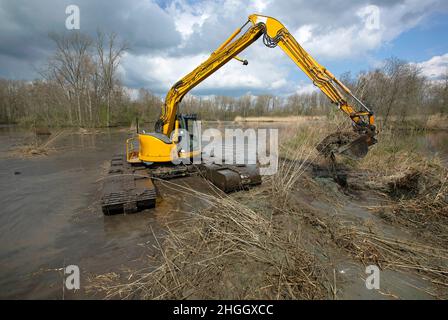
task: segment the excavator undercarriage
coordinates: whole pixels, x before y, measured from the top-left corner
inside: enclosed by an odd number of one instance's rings
[[[102,211],[106,215],[125,213],[134,213],[146,209],[155,208],[158,194],[156,185],[158,180],[167,180],[191,176],[194,175],[199,175],[211,182],[215,187],[226,193],[242,190],[261,184],[261,177],[257,165],[238,165],[202,164],[174,165],[166,164],[148,167],[142,163],[133,164],[126,161],[126,155],[120,154],[112,158],[109,171],[103,182],[103,187],[101,199]]]

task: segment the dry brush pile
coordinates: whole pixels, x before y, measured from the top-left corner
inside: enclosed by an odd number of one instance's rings
[[[329,246],[335,245],[365,265],[375,264],[384,269],[416,273],[433,284],[433,289],[428,293],[438,298],[448,298],[448,171],[437,157],[431,157],[423,153],[408,141],[401,141],[394,132],[385,132],[379,146],[375,147],[363,161],[356,163],[350,160],[342,160],[343,168],[351,170],[348,174],[348,185],[343,187],[339,186],[330,190],[323,190],[322,185],[316,185],[317,179],[311,179],[309,175],[300,175],[299,186],[306,189],[315,197],[332,204],[336,211],[341,211],[342,215],[334,215],[311,208],[299,200],[291,198],[290,190],[286,190],[289,197],[284,203],[289,213],[302,215],[302,220],[307,222],[309,226],[320,233],[319,238]],[[373,192],[379,200],[378,205],[365,207],[367,211],[381,218],[380,220],[347,217],[344,212],[344,204],[351,201],[360,202],[359,196],[369,198]],[[307,158],[300,157],[292,161],[288,169],[294,168],[293,172],[303,171],[306,166],[305,161],[320,162],[312,155]],[[288,173],[289,181],[294,180],[295,176]],[[288,186],[287,181],[281,181],[280,185]],[[400,232],[390,232],[390,227]],[[311,141],[315,140],[312,135],[308,135]],[[304,144],[309,148],[311,144]]]
[[[385,136],[385,141],[383,145],[370,154],[362,166],[371,171],[370,177],[366,184],[367,189],[383,193],[387,201],[370,209],[388,223],[407,228],[417,236],[437,245],[442,245],[448,249],[448,170],[437,157],[432,157],[412,149],[409,144],[399,145],[400,141],[394,141],[393,135]]]
[[[159,265],[150,271],[144,271],[133,276],[134,280],[122,284],[109,286],[94,280],[92,288],[103,290],[107,298],[124,298],[135,297],[147,299],[309,299],[324,298],[327,294],[327,288],[324,284],[326,279],[321,265],[314,255],[307,250],[301,236],[300,225],[292,226],[287,229],[277,223],[278,219],[268,210],[245,205],[226,195],[208,195],[186,189],[182,192],[193,192],[210,204],[210,208],[193,213],[190,218],[172,228],[167,226],[168,233],[163,242],[157,242],[160,253]],[[260,205],[259,195],[252,192],[254,206]],[[179,186],[174,186],[178,193]]]
[[[68,130],[60,130],[50,136],[42,141],[37,135],[34,135],[21,145],[14,148],[10,152],[13,157],[21,157],[23,158],[39,156],[47,156],[56,149],[53,146],[56,140],[61,138],[68,133]]]

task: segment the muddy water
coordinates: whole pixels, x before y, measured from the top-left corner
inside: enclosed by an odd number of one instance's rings
[[[132,215],[103,216],[99,202],[99,192],[104,169],[112,155],[123,150],[123,143],[128,136],[128,130],[102,130],[92,134],[67,133],[56,140],[52,146],[56,149],[48,156],[25,158],[11,157],[10,150],[31,138],[30,134],[13,127],[0,127],[0,298],[59,299],[96,298],[84,290],[89,275],[148,267],[147,256],[157,254],[154,237],[164,237],[164,223],[175,223],[193,210],[207,206],[194,196],[158,183],[163,200],[158,203],[157,208]],[[418,146],[432,154],[439,154],[448,165],[447,133],[432,133],[415,137]],[[75,293],[64,291],[62,268],[71,264],[79,266],[81,273],[81,289]],[[246,123],[242,127],[265,128],[279,128],[279,137],[291,128],[285,123]],[[198,177],[191,177],[177,182],[207,193],[210,187]]]
[[[425,134],[421,134],[418,138],[420,144],[422,149],[432,155],[439,157],[444,165],[448,167],[448,132],[444,131],[439,131],[437,132],[429,132]]]
[[[146,256],[154,253],[147,250],[155,243],[153,235],[163,237],[162,224],[168,221],[185,218],[185,212],[192,212],[191,202],[197,208],[201,206],[200,202],[189,199],[190,195],[172,191],[168,188],[160,185],[160,191],[164,200],[158,204],[158,208],[131,215],[103,216],[99,202],[100,181],[106,164],[113,154],[121,151],[127,135],[126,131],[112,130],[94,134],[68,134],[58,139],[53,146],[57,150],[48,156],[21,159],[9,157],[8,150],[28,139],[29,134],[16,129],[3,127],[0,132],[0,298],[47,298],[54,299],[91,297],[83,289],[75,293],[64,291],[62,284],[63,280],[62,267],[73,264],[79,266],[81,273],[81,288],[85,285],[90,274],[101,274],[126,268],[141,268],[147,266]],[[190,177],[181,182],[204,191],[209,187],[196,177]]]

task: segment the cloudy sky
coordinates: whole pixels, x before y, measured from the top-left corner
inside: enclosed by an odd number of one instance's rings
[[[418,64],[426,76],[436,79],[448,69],[448,1],[444,0],[312,0],[216,0],[212,1],[190,0],[0,0],[0,77],[30,80],[39,76],[36,70],[42,67],[54,48],[48,37],[49,32],[69,32],[65,26],[67,5],[76,4],[80,10],[80,31],[93,35],[99,30],[106,32],[114,32],[127,43],[130,49],[123,58],[120,73],[124,84],[130,88],[144,87],[163,95],[171,85],[194,68],[237,28],[243,24],[251,12],[273,16],[282,22],[305,48],[322,64],[337,75],[350,71],[354,73],[380,65],[383,59],[393,56]],[[224,94],[233,95],[265,93],[284,95],[312,90],[310,82],[279,48],[270,49],[264,46],[260,40],[240,55],[250,61],[247,67],[235,60],[231,61],[199,86],[192,92],[197,95]]]

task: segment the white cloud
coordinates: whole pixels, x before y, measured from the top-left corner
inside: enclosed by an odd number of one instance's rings
[[[313,55],[320,57],[333,59],[352,58],[365,55],[370,52],[379,48],[386,43],[391,41],[403,32],[414,27],[432,12],[429,8],[438,1],[434,0],[422,1],[407,0],[400,3],[386,7],[375,6],[368,4],[354,11],[351,17],[343,19],[344,24],[339,23],[342,19],[336,19],[333,21],[317,21],[313,24],[307,24],[299,26],[293,33],[301,45]],[[334,16],[339,16],[336,12]]]
[[[176,29],[181,35],[184,41],[188,39],[195,31],[195,29],[200,29],[205,21],[210,17],[210,11],[211,7],[207,3],[199,5],[192,5],[188,4],[185,0],[175,0],[168,6],[167,11],[173,18]]]
[[[197,66],[223,41],[239,26],[245,21],[247,15],[258,12],[274,16],[284,23],[303,47],[319,61],[325,58],[335,61],[360,57],[368,57],[369,53],[394,39],[403,32],[415,26],[436,9],[441,0],[400,0],[384,2],[364,0],[354,3],[347,0],[337,2],[314,3],[297,0],[282,1],[278,0],[223,0],[196,2],[192,3],[185,0],[174,0],[164,9],[173,19],[176,29],[181,35],[183,41],[177,47],[159,54],[137,55],[129,55],[123,60],[127,78],[130,83],[142,83],[159,93],[166,92],[170,86]],[[235,61],[231,61],[197,87],[194,93],[210,94],[215,90],[218,94],[224,92],[270,92],[282,95],[295,92],[308,93],[318,90],[310,82],[298,80],[296,74],[301,73],[294,64],[278,48],[272,49],[264,48],[260,40],[240,55],[251,62],[245,68]],[[299,79],[305,79],[300,74]]]
[[[353,57],[363,54],[370,50],[377,48],[381,42],[381,38],[382,36],[380,32],[372,31],[357,26],[353,26],[328,30],[324,30],[320,27],[310,25],[306,25],[301,27],[293,34],[298,40],[301,45],[314,56],[318,59],[318,57],[323,58],[331,58],[335,59]]]
[[[272,60],[268,62],[269,58],[269,54],[265,55],[261,55],[254,48],[241,56],[249,60],[249,65],[244,66],[236,60],[232,60],[197,86],[197,91],[202,92],[215,89],[220,90],[257,91],[283,91],[288,88],[292,87],[292,83],[288,82],[286,78],[288,73],[287,68],[277,65]],[[202,53],[194,55],[182,56],[146,55],[148,56],[127,54],[123,58],[121,73],[126,77],[131,86],[135,83],[144,83],[153,90],[160,93],[167,92],[172,85],[190,72],[208,58],[209,54]],[[259,49],[270,51],[262,46]]]
[[[302,44],[306,43],[312,40],[313,34],[312,32],[314,27],[313,25],[304,25],[300,27],[299,28],[295,33],[294,36],[299,43]]]
[[[266,8],[271,2],[271,0],[253,0],[254,6],[256,10],[255,14],[256,13],[258,13],[262,14]]]
[[[417,66],[421,69],[422,75],[423,75],[432,80],[436,80],[440,78],[448,73],[448,53],[440,56],[435,56],[428,60],[417,64]]]
[[[207,58],[209,54],[239,26],[245,21],[245,17],[254,12],[269,13],[281,20],[297,39],[299,43],[319,61],[324,58],[333,60],[350,59],[366,55],[420,22],[432,10],[427,10],[439,0],[419,1],[415,0],[393,1],[376,6],[367,1],[343,4],[347,0],[341,0],[338,6],[332,3],[325,6],[297,0],[292,0],[287,2],[271,0],[244,1],[236,0],[221,0],[190,3],[185,0],[174,0],[165,9],[173,19],[176,30],[182,35],[183,43],[168,51],[143,55],[127,55],[123,61],[123,67],[128,84],[141,83],[153,90],[163,94],[177,81],[191,71]],[[240,55],[249,61],[249,66],[244,67],[236,61],[231,61],[197,87],[194,93],[210,94],[215,90],[218,94],[224,92],[270,92],[282,95],[295,92],[308,93],[319,90],[306,80],[298,84],[295,74],[299,73],[299,79],[304,79],[297,67],[278,48],[268,49],[258,41]],[[349,6],[352,10],[343,10]]]
[[[311,84],[307,84],[301,83],[296,91],[297,94],[310,94],[319,90],[315,85]]]
[[[448,11],[448,0],[340,0],[336,1],[320,0],[307,1],[303,0],[166,0],[161,6],[158,0],[130,0],[125,3],[120,0],[79,0],[81,9],[81,30],[94,36],[98,27],[106,32],[116,31],[120,39],[126,40],[131,50],[124,58],[120,69],[124,84],[132,88],[145,87],[162,94],[168,90],[171,85],[193,69],[227,38],[234,30],[245,22],[248,15],[255,13],[267,14],[279,19],[306,49],[319,61],[326,60],[325,64],[331,71],[337,62],[360,57],[368,60],[371,53],[417,25],[434,12]],[[29,72],[29,64],[46,58],[42,50],[50,54],[52,49],[47,37],[48,31],[58,31],[64,27],[64,9],[69,0],[62,0],[53,4],[54,0],[41,0],[38,5],[31,1],[20,0],[14,2],[0,1],[0,13],[3,32],[0,36],[0,54],[17,59],[13,65],[8,58],[0,61],[1,75],[20,74],[24,79]],[[277,48],[268,50],[259,40],[240,55],[249,61],[249,66],[245,67],[235,61],[230,62],[198,87],[204,94],[221,93],[226,90],[227,94],[246,92],[257,94],[263,92],[283,95],[313,87],[310,83],[304,81],[305,89],[300,82],[304,77],[294,64]],[[379,19],[372,22],[371,13],[379,7]]]

